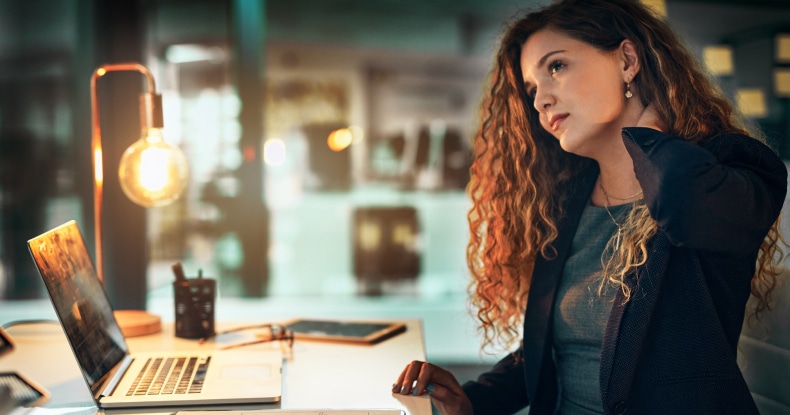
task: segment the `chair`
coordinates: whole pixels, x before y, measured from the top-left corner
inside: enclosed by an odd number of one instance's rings
[[[747,310],[747,321],[744,325],[738,348],[738,362],[761,415],[790,415],[790,271],[786,271],[779,276],[780,282],[773,294],[773,309],[764,311],[760,316],[760,321],[749,321]]]

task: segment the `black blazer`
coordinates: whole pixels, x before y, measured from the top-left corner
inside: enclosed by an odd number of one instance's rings
[[[758,412],[736,362],[736,349],[760,244],[781,211],[787,188],[787,169],[772,150],[755,139],[736,134],[719,135],[700,145],[649,128],[624,128],[622,137],[632,158],[650,215],[658,222],[658,232],[649,242],[649,258],[627,282],[632,288],[632,299],[625,305],[620,292],[609,317],[602,344],[600,378],[602,400],[605,414],[738,414],[754,414]],[[595,163],[563,187],[568,197],[559,224],[560,234],[554,245],[558,253],[555,259],[537,258],[524,321],[523,343],[515,355],[508,355],[491,370],[463,386],[477,414],[510,414],[530,404],[530,414],[552,414],[557,400],[557,380],[552,354],[551,322],[556,289],[582,210],[589,200],[598,175]]]

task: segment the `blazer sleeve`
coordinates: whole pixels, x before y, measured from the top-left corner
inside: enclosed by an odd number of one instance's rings
[[[644,198],[651,215],[657,222],[659,230],[665,233],[673,245],[720,252],[738,256],[747,255],[758,248],[781,211],[787,189],[787,168],[774,151],[758,140],[739,134],[724,134],[714,137],[699,146],[678,136],[667,134],[648,128],[631,127],[623,129],[622,135],[626,147],[633,160],[635,172],[644,192]]]
[[[521,355],[521,348],[516,352],[510,354],[498,362],[491,370],[480,375],[476,381],[470,381],[464,384],[463,388],[472,403],[475,414],[512,414],[528,405],[524,372],[523,358],[515,358]]]

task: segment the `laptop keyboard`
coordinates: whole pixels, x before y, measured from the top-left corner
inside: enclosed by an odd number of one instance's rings
[[[149,395],[186,394],[201,393],[209,363],[211,357],[171,357],[169,358],[149,358],[127,392],[126,396]]]

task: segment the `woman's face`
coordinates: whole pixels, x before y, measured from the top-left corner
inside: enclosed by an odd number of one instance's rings
[[[626,65],[619,48],[613,52],[604,52],[584,42],[577,40],[557,31],[546,29],[533,33],[522,48],[520,61],[522,74],[528,95],[534,98],[534,106],[539,114],[542,127],[558,139],[562,148],[567,151],[579,155],[598,159],[597,155],[606,154],[608,147],[616,143],[622,146],[621,129],[625,123],[626,98],[625,92]]]

